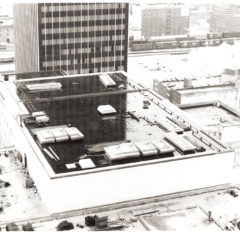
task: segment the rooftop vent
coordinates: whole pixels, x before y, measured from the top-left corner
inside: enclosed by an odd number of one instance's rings
[[[75,163],[68,163],[70,164],[65,164],[66,168],[69,169],[75,169],[76,167]]]
[[[78,161],[79,166],[80,164],[81,169],[86,169],[95,168],[96,167],[92,160],[89,158],[85,159],[82,159]]]

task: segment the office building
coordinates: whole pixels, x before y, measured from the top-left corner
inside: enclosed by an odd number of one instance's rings
[[[0,42],[9,43],[13,43],[13,20],[11,18],[7,18],[6,16],[6,19],[2,18],[2,20],[0,17]]]
[[[220,2],[213,5],[210,14],[210,31],[213,32],[217,32],[221,33],[226,32],[240,32],[240,6],[239,4],[235,4],[221,3]]]
[[[146,5],[142,10],[142,35],[146,39],[153,37],[165,35],[180,35],[188,33],[189,23],[189,10],[181,4],[160,4],[158,5]]]
[[[14,4],[14,26],[15,48],[16,72],[32,72],[46,70],[55,70],[62,69],[68,74],[78,74],[124,70],[127,70],[128,27],[128,3],[124,2],[114,3],[64,3],[43,3],[21,4]]]

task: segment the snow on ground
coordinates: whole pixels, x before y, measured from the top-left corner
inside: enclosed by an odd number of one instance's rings
[[[214,72],[221,74],[225,67],[230,66],[238,66],[239,68],[240,48],[240,41],[237,41],[232,45],[226,43],[222,43],[220,46],[216,47],[212,47],[196,48],[191,50],[188,56],[187,66],[192,72],[199,73],[209,73]]]
[[[7,157],[2,153],[0,157],[0,166],[3,170],[0,175],[0,179],[4,181],[9,182],[11,186],[4,188],[0,188],[0,197],[1,201],[0,204],[3,208],[3,212],[0,212],[0,220],[1,222],[14,220],[26,218],[40,217],[41,216],[48,215],[46,208],[40,199],[38,194],[34,188],[28,189],[25,188],[26,171],[16,159],[13,153],[10,153],[8,157]]]
[[[129,76],[133,78],[136,81],[144,86],[144,87],[151,88],[153,87],[153,80],[154,78],[158,78],[162,73],[169,73],[174,72],[177,74],[182,73],[180,74],[184,74],[188,70],[185,68],[186,64],[185,61],[187,57],[187,55],[186,54],[176,55],[153,55],[149,54],[148,56],[133,56],[128,58],[128,72]]]
[[[145,87],[152,88],[154,78],[158,78],[162,75],[168,73],[179,75],[181,74],[190,75],[201,75],[208,74],[217,75],[222,73],[225,67],[231,66],[235,66],[240,67],[239,61],[240,57],[240,41],[236,41],[233,46],[226,43],[224,43],[219,46],[215,47],[209,47],[193,48],[188,54],[172,55],[155,55],[151,54],[151,52],[147,55],[138,55],[129,56],[128,61],[128,72],[134,79]]]
[[[159,217],[168,215],[168,217],[161,219],[162,223],[164,226],[165,230],[183,229],[187,229],[190,224],[192,230],[219,230],[224,229],[226,225],[231,226],[233,230],[237,230],[230,222],[240,218],[239,197],[234,197],[229,194],[230,190],[218,190],[220,191],[206,193],[198,195],[189,196],[167,200],[121,209],[102,212],[96,214],[94,213],[86,215],[75,216],[71,217],[71,216],[48,221],[43,221],[36,223],[32,223],[35,231],[55,231],[58,224],[62,221],[66,220],[74,224],[74,231],[93,231],[95,227],[87,227],[85,224],[85,217],[89,215],[93,216],[98,215],[99,217],[108,216],[108,221],[110,225],[121,225],[125,226],[123,231],[145,231],[146,229],[143,224],[138,220],[140,220],[137,215],[142,216],[150,215]],[[188,209],[201,209],[201,211],[194,211],[193,216],[188,216]],[[212,211],[212,216],[213,222],[208,222],[208,211]],[[176,221],[181,221],[181,225],[177,226],[175,225]],[[191,217],[195,222],[189,222]],[[82,225],[84,228],[80,228],[76,225]],[[236,192],[240,193],[240,191],[235,189]],[[184,214],[177,214],[183,212]]]

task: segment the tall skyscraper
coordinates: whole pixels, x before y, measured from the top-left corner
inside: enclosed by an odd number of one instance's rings
[[[210,31],[213,32],[220,32],[218,33],[227,32],[240,32],[240,5],[238,4],[223,3],[219,2],[214,4],[211,9],[210,16]]]
[[[180,4],[154,4],[152,5],[147,5],[143,8],[142,13],[142,35],[147,39],[155,36],[170,35],[175,35],[186,34],[188,30],[189,26],[189,10],[184,5]]]
[[[14,21],[15,52],[16,66],[16,72],[29,72],[33,71],[63,69],[69,74],[77,74],[123,70],[127,71],[128,33],[128,11],[129,5],[127,2],[111,3],[64,3],[49,3],[15,4],[13,13]]]

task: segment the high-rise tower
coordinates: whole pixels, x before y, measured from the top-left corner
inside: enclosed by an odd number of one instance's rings
[[[76,74],[122,70],[127,70],[128,26],[128,10],[129,6],[127,2],[111,3],[59,3],[50,3],[14,4],[14,26],[15,48],[16,72],[29,72],[33,71],[63,69],[69,74]]]

